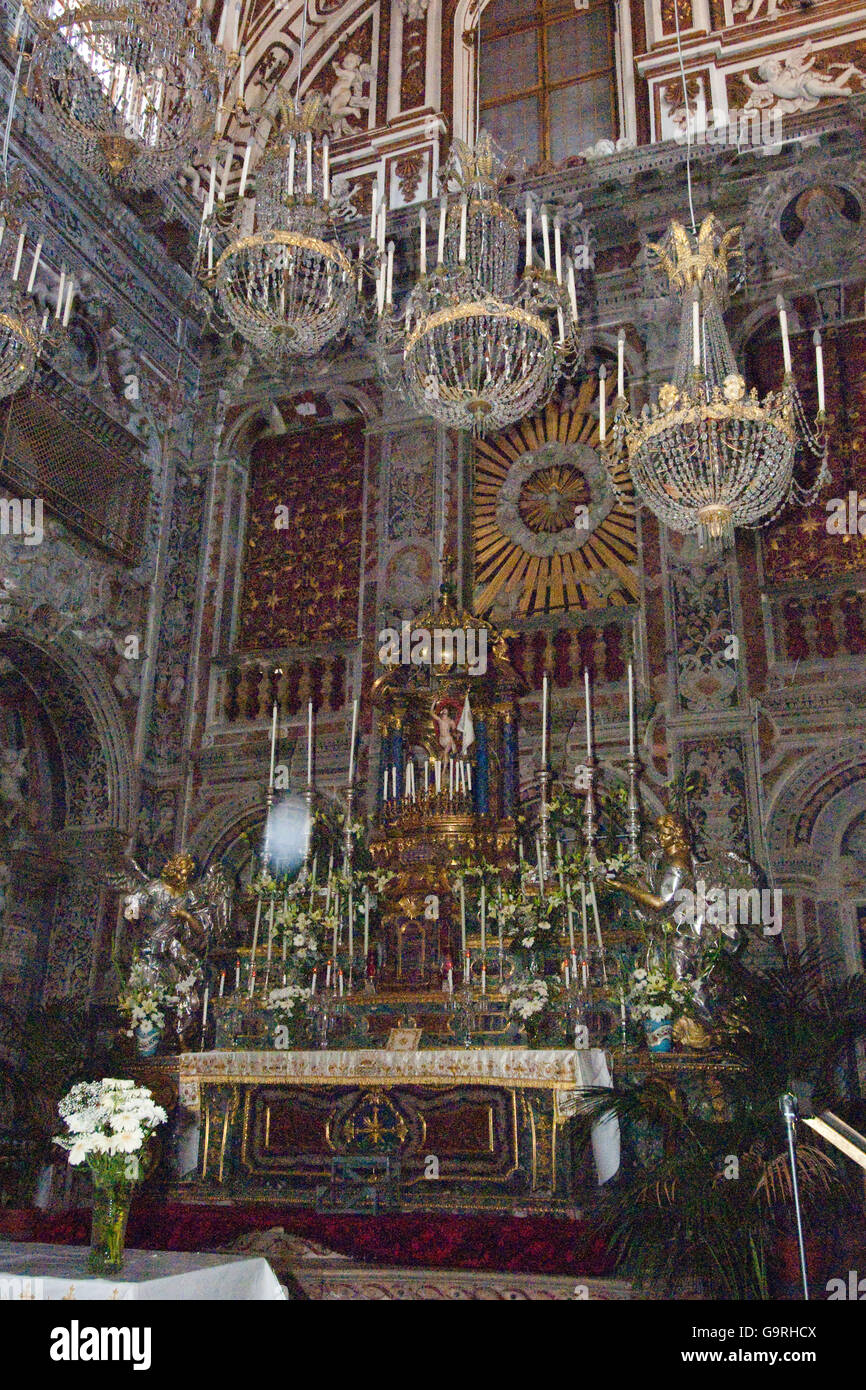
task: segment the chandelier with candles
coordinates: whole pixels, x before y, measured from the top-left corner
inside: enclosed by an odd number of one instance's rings
[[[626,462],[637,494],[659,520],[678,532],[696,534],[700,545],[730,544],[735,528],[768,525],[790,501],[809,506],[827,479],[823,365],[820,335],[815,332],[818,382],[818,414],[814,426],[809,423],[793,377],[785,305],[778,299],[784,359],[782,388],[760,399],[755,389],[748,391],[736,363],[722,315],[728,299],[728,259],[739,252],[737,227],[721,235],[711,214],[694,233],[674,221],[664,241],[648,248],[667,273],[671,285],[682,301],[679,343],[672,379],[660,385],[657,401],[637,415],[630,412],[625,395],[623,331],[619,336],[617,396],[611,438],[607,434],[604,368],[599,398],[600,430],[614,490],[616,465]],[[802,486],[795,475],[795,464],[802,453],[820,461],[812,486]]]
[[[500,191],[511,166],[484,131],[473,147],[455,139],[440,180],[441,194],[435,262],[429,266],[426,208],[420,211],[420,277],[397,313],[393,301],[394,242],[384,248],[384,218],[378,217],[379,263],[377,278],[377,357],[385,379],[423,411],[446,425],[482,434],[503,428],[544,405],[559,377],[572,373],[580,360],[577,305],[573,264],[563,255],[561,222],[542,207],[540,216],[544,264],[537,264],[533,248],[534,218],[532,204],[527,194],[524,245],[517,216],[501,201]],[[448,199],[450,182],[457,184],[457,198]]]
[[[148,189],[180,172],[184,166],[207,153],[217,122],[227,76],[227,57],[213,41],[202,9],[183,0],[26,0],[19,11],[12,38],[17,44],[25,10],[35,24],[36,34],[32,55],[33,94],[56,141],[82,164],[124,189]]]
[[[216,168],[212,165],[203,221],[202,279],[213,289],[218,305],[231,325],[267,359],[276,365],[297,357],[313,356],[347,327],[357,303],[356,271],[341,245],[332,222],[328,107],[319,93],[311,93],[302,103],[278,93],[279,107],[264,154],[255,172],[255,200],[245,198],[252,140],[245,150],[230,242],[215,261],[214,236],[219,224],[215,209]],[[227,165],[221,181],[221,197],[225,187]]]
[[[28,204],[32,199],[16,170],[0,189],[0,400],[13,395],[23,387],[33,375],[38,357],[49,342],[50,329],[54,327],[48,308],[41,309],[34,295],[44,242],[40,236],[31,252],[28,246]],[[75,290],[74,281],[63,273],[61,278],[53,321],[64,327],[68,326]]]

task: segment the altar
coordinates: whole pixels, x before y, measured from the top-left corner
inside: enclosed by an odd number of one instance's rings
[[[583,1088],[611,1084],[610,1058],[601,1049],[442,1048],[407,1051],[379,1049],[186,1053],[142,1063],[141,1074],[158,1093],[175,1102],[174,1119],[163,1167],[171,1192],[194,1191],[197,1200],[267,1199],[305,1206],[322,1204],[336,1157],[388,1157],[392,1171],[398,1172],[400,1208],[523,1206],[544,1210],[573,1202],[577,1182],[603,1182],[615,1172],[619,1161],[619,1134],[615,1122],[593,1135],[596,1171],[577,1179],[569,1129]]]

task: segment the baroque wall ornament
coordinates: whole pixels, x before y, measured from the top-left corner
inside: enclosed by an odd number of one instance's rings
[[[491,439],[476,441],[476,479],[473,521],[475,612],[490,613],[496,604],[511,616],[630,603],[637,595],[635,511],[633,501],[615,499],[597,450],[598,421],[589,411],[589,383],[585,384],[571,408],[548,407],[545,412],[523,421]]]

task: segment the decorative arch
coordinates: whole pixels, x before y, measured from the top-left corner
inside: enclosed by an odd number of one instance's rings
[[[72,633],[64,632],[52,640],[48,635],[39,635],[32,622],[20,618],[0,638],[0,656],[9,661],[47,712],[61,753],[66,791],[66,827],[104,828],[129,833],[134,822],[134,782],[131,749],[125,721],[107,675],[99,664],[82,652]]]

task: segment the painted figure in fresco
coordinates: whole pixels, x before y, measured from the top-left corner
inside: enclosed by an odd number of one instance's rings
[[[181,1044],[197,1019],[202,1004],[201,991],[204,975],[202,963],[212,939],[221,939],[227,934],[232,892],[231,881],[219,865],[213,865],[199,882],[193,882],[196,866],[192,855],[179,852],[166,862],[158,878],[151,878],[132,860],[131,872],[113,876],[111,885],[127,889],[123,911],[125,921],[139,924],[140,953],[153,975],[176,996],[176,1031]]]

